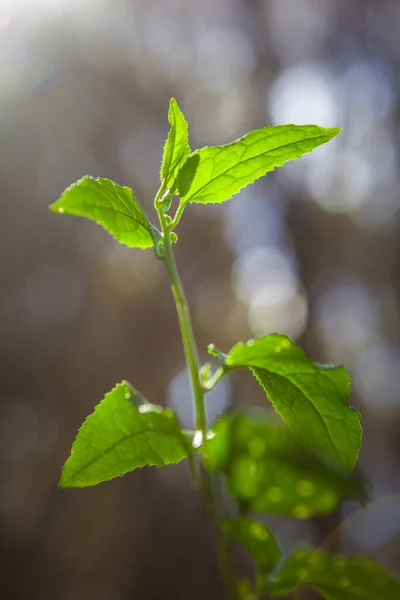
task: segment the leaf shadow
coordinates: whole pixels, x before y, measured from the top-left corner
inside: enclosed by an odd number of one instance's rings
[[[181,197],[185,196],[188,192],[190,188],[192,183],[199,164],[200,158],[199,154],[192,154],[187,160],[181,169],[179,173],[177,182],[179,194]]]

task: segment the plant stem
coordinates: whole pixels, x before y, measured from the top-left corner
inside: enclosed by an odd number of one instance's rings
[[[229,598],[234,600],[238,597],[236,585],[236,576],[231,565],[230,554],[230,543],[223,529],[223,514],[221,502],[221,497],[218,476],[205,470],[205,475],[209,497],[210,507],[213,515],[214,523],[216,530],[218,559],[220,572]]]
[[[168,224],[162,209],[156,199],[155,205],[158,212],[164,237],[164,251],[162,259],[166,266],[170,280],[178,317],[186,361],[190,376],[196,412],[196,426],[202,432],[203,442],[206,438],[207,424],[204,402],[204,396],[205,390],[201,387],[198,356],[190,316],[189,308],[177,268],[172,247],[170,234],[172,223]],[[230,598],[235,598],[235,577],[230,562],[228,541],[223,530],[223,513],[220,492],[217,478],[205,469],[203,475],[203,488],[212,513],[217,537],[217,546],[219,566],[226,588]],[[194,484],[198,484],[198,475],[196,469]]]
[[[203,439],[205,439],[207,424],[204,404],[203,391],[200,384],[198,361],[197,353],[190,318],[188,306],[176,265],[170,240],[165,238],[164,251],[164,261],[166,265],[170,279],[173,294],[175,301],[186,360],[190,376],[195,403],[196,415],[196,422],[197,428],[203,433]]]
[[[171,223],[171,230],[175,228],[178,224],[179,223],[185,208],[185,204],[181,203],[183,202],[181,200],[175,215]]]
[[[207,381],[203,382],[202,386],[205,391],[208,392],[212,390],[222,378],[225,375],[226,371],[223,367],[219,367],[214,373]]]

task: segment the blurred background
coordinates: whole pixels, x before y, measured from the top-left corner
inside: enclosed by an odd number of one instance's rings
[[[80,423],[115,382],[127,377],[151,402],[172,405],[189,427],[192,419],[187,378],[174,307],[166,275],[151,251],[128,251],[96,225],[82,219],[55,216],[46,209],[69,184],[86,174],[108,177],[122,185],[132,186],[151,219],[162,149],[168,130],[167,113],[170,96],[177,98],[189,121],[192,148],[232,141],[252,128],[292,122],[344,127],[335,141],[269,175],[222,206],[193,206],[187,210],[178,231],[177,259],[190,303],[202,361],[210,341],[226,352],[237,340],[274,331],[288,334],[319,362],[345,363],[353,378],[352,404],[362,411],[365,434],[360,463],[373,485],[374,505],[365,511],[349,503],[329,518],[300,521],[269,519],[286,551],[299,540],[376,557],[394,572],[400,573],[400,188],[399,184],[400,4],[396,0],[103,0],[0,0],[0,401],[0,436],[1,598],[56,600],[201,599],[223,598],[211,530],[199,498],[191,491],[187,465],[143,470],[92,489],[60,491],[57,487],[60,471]],[[235,373],[207,397],[210,419],[227,406],[266,405],[263,395],[249,373]]]

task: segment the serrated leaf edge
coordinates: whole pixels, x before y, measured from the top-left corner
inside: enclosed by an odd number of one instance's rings
[[[143,223],[129,213],[129,209],[119,197],[117,198],[125,207],[129,214],[127,214],[113,208],[97,204],[98,207],[105,211],[109,211],[120,214],[136,223],[142,229],[149,233],[155,247],[156,241],[162,237],[161,233],[149,220],[143,208],[137,199],[134,190],[127,186],[120,186],[111,179],[86,175],[70,185],[64,190],[61,197],[49,206],[49,210],[57,214],[64,214],[81,217],[93,222],[100,226],[103,230],[119,243],[130,248],[133,247],[141,250],[145,250],[152,247],[151,244],[144,246],[130,246],[125,242],[118,239],[115,234],[111,231],[102,223],[94,217],[90,217],[85,215],[79,215],[64,209],[62,205],[62,196],[72,190],[83,182],[89,180],[96,182],[101,181],[108,181],[124,190],[128,190],[132,192],[133,198],[144,217],[147,223]],[[83,202],[82,204],[92,206],[90,203]]]
[[[229,197],[219,201],[213,202],[202,202],[201,200],[189,199],[185,200],[185,196],[182,197],[185,205],[189,203],[204,204],[221,204],[231,199],[245,188],[253,184],[262,177],[278,168],[282,168],[289,161],[294,160],[293,157],[285,160],[282,164],[273,167],[254,179],[254,181],[243,185]],[[225,148],[233,145],[241,141],[254,131],[254,129],[232,142],[218,146],[206,146],[193,152],[188,156],[187,160],[199,154],[203,150],[211,148]],[[311,140],[315,140],[327,137],[327,139],[322,143],[326,143],[330,141],[336,136],[341,133],[342,129],[340,128],[320,128],[330,132],[335,132],[330,136],[323,135],[310,138],[306,138],[300,142],[305,142]],[[196,195],[216,179],[210,179],[201,187],[196,191]],[[305,151],[294,159],[302,158],[306,154],[311,152],[319,146],[316,146],[315,148]],[[225,171],[219,174],[218,177],[225,175],[237,165],[234,165]],[[258,155],[245,160],[242,162],[244,163],[248,160],[253,160],[268,152],[263,152]],[[278,147],[280,149],[295,144],[292,142]],[[312,126],[311,124],[303,125],[302,126],[307,127]],[[290,126],[295,124],[287,124],[281,126]],[[186,161],[182,167],[183,169],[186,163]]]
[[[139,392],[126,380],[122,380],[104,395],[104,397],[94,408],[93,412],[88,415],[85,420],[79,428],[72,445],[70,454],[63,466],[61,475],[58,486],[62,489],[88,487],[92,487],[97,484],[78,485],[72,483],[72,478],[70,477],[65,482],[65,468],[69,459],[74,452],[74,446],[82,430],[85,426],[87,422],[94,414],[101,404],[106,401],[109,395],[122,386],[126,386],[131,394],[139,396],[144,401],[142,405],[148,406],[157,409],[153,412],[164,412],[168,411],[172,413],[176,419],[178,427],[179,423],[177,416],[171,409],[167,409],[161,406],[153,404],[145,400],[144,396]],[[137,436],[150,431],[154,431],[154,429],[147,430],[127,435],[116,443],[99,457],[92,460],[74,474],[75,477],[81,473],[89,466],[101,458],[105,454],[113,449],[119,444],[134,436]],[[156,431],[160,435],[164,435],[167,437],[176,437],[180,441],[183,448],[187,453],[187,458],[192,448],[190,441],[186,439],[185,435],[180,428],[181,436],[176,436],[160,431]],[[146,466],[152,466],[161,467],[164,463],[159,465],[155,464],[150,464],[144,460],[143,464],[135,466],[130,472],[139,468]],[[169,461],[168,464],[176,464],[180,461]],[[112,479],[125,475],[126,473],[114,476]],[[106,479],[98,482],[99,483],[112,480]],[[132,408],[136,407],[132,403]]]

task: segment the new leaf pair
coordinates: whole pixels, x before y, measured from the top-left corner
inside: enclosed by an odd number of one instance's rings
[[[169,111],[170,130],[164,149],[161,170],[161,186],[159,194],[180,195],[180,215],[188,203],[220,203],[228,199],[245,187],[275,168],[280,167],[287,161],[297,158],[330,140],[341,131],[337,128],[326,129],[312,125],[288,125],[258,129],[227,145],[203,148],[190,154],[188,135],[188,125],[176,101],[171,99]],[[133,191],[127,187],[122,187],[107,179],[86,176],[66,189],[59,200],[50,206],[51,211],[87,217],[101,225],[119,241],[129,247],[148,248],[156,245],[161,233],[147,218]]]

